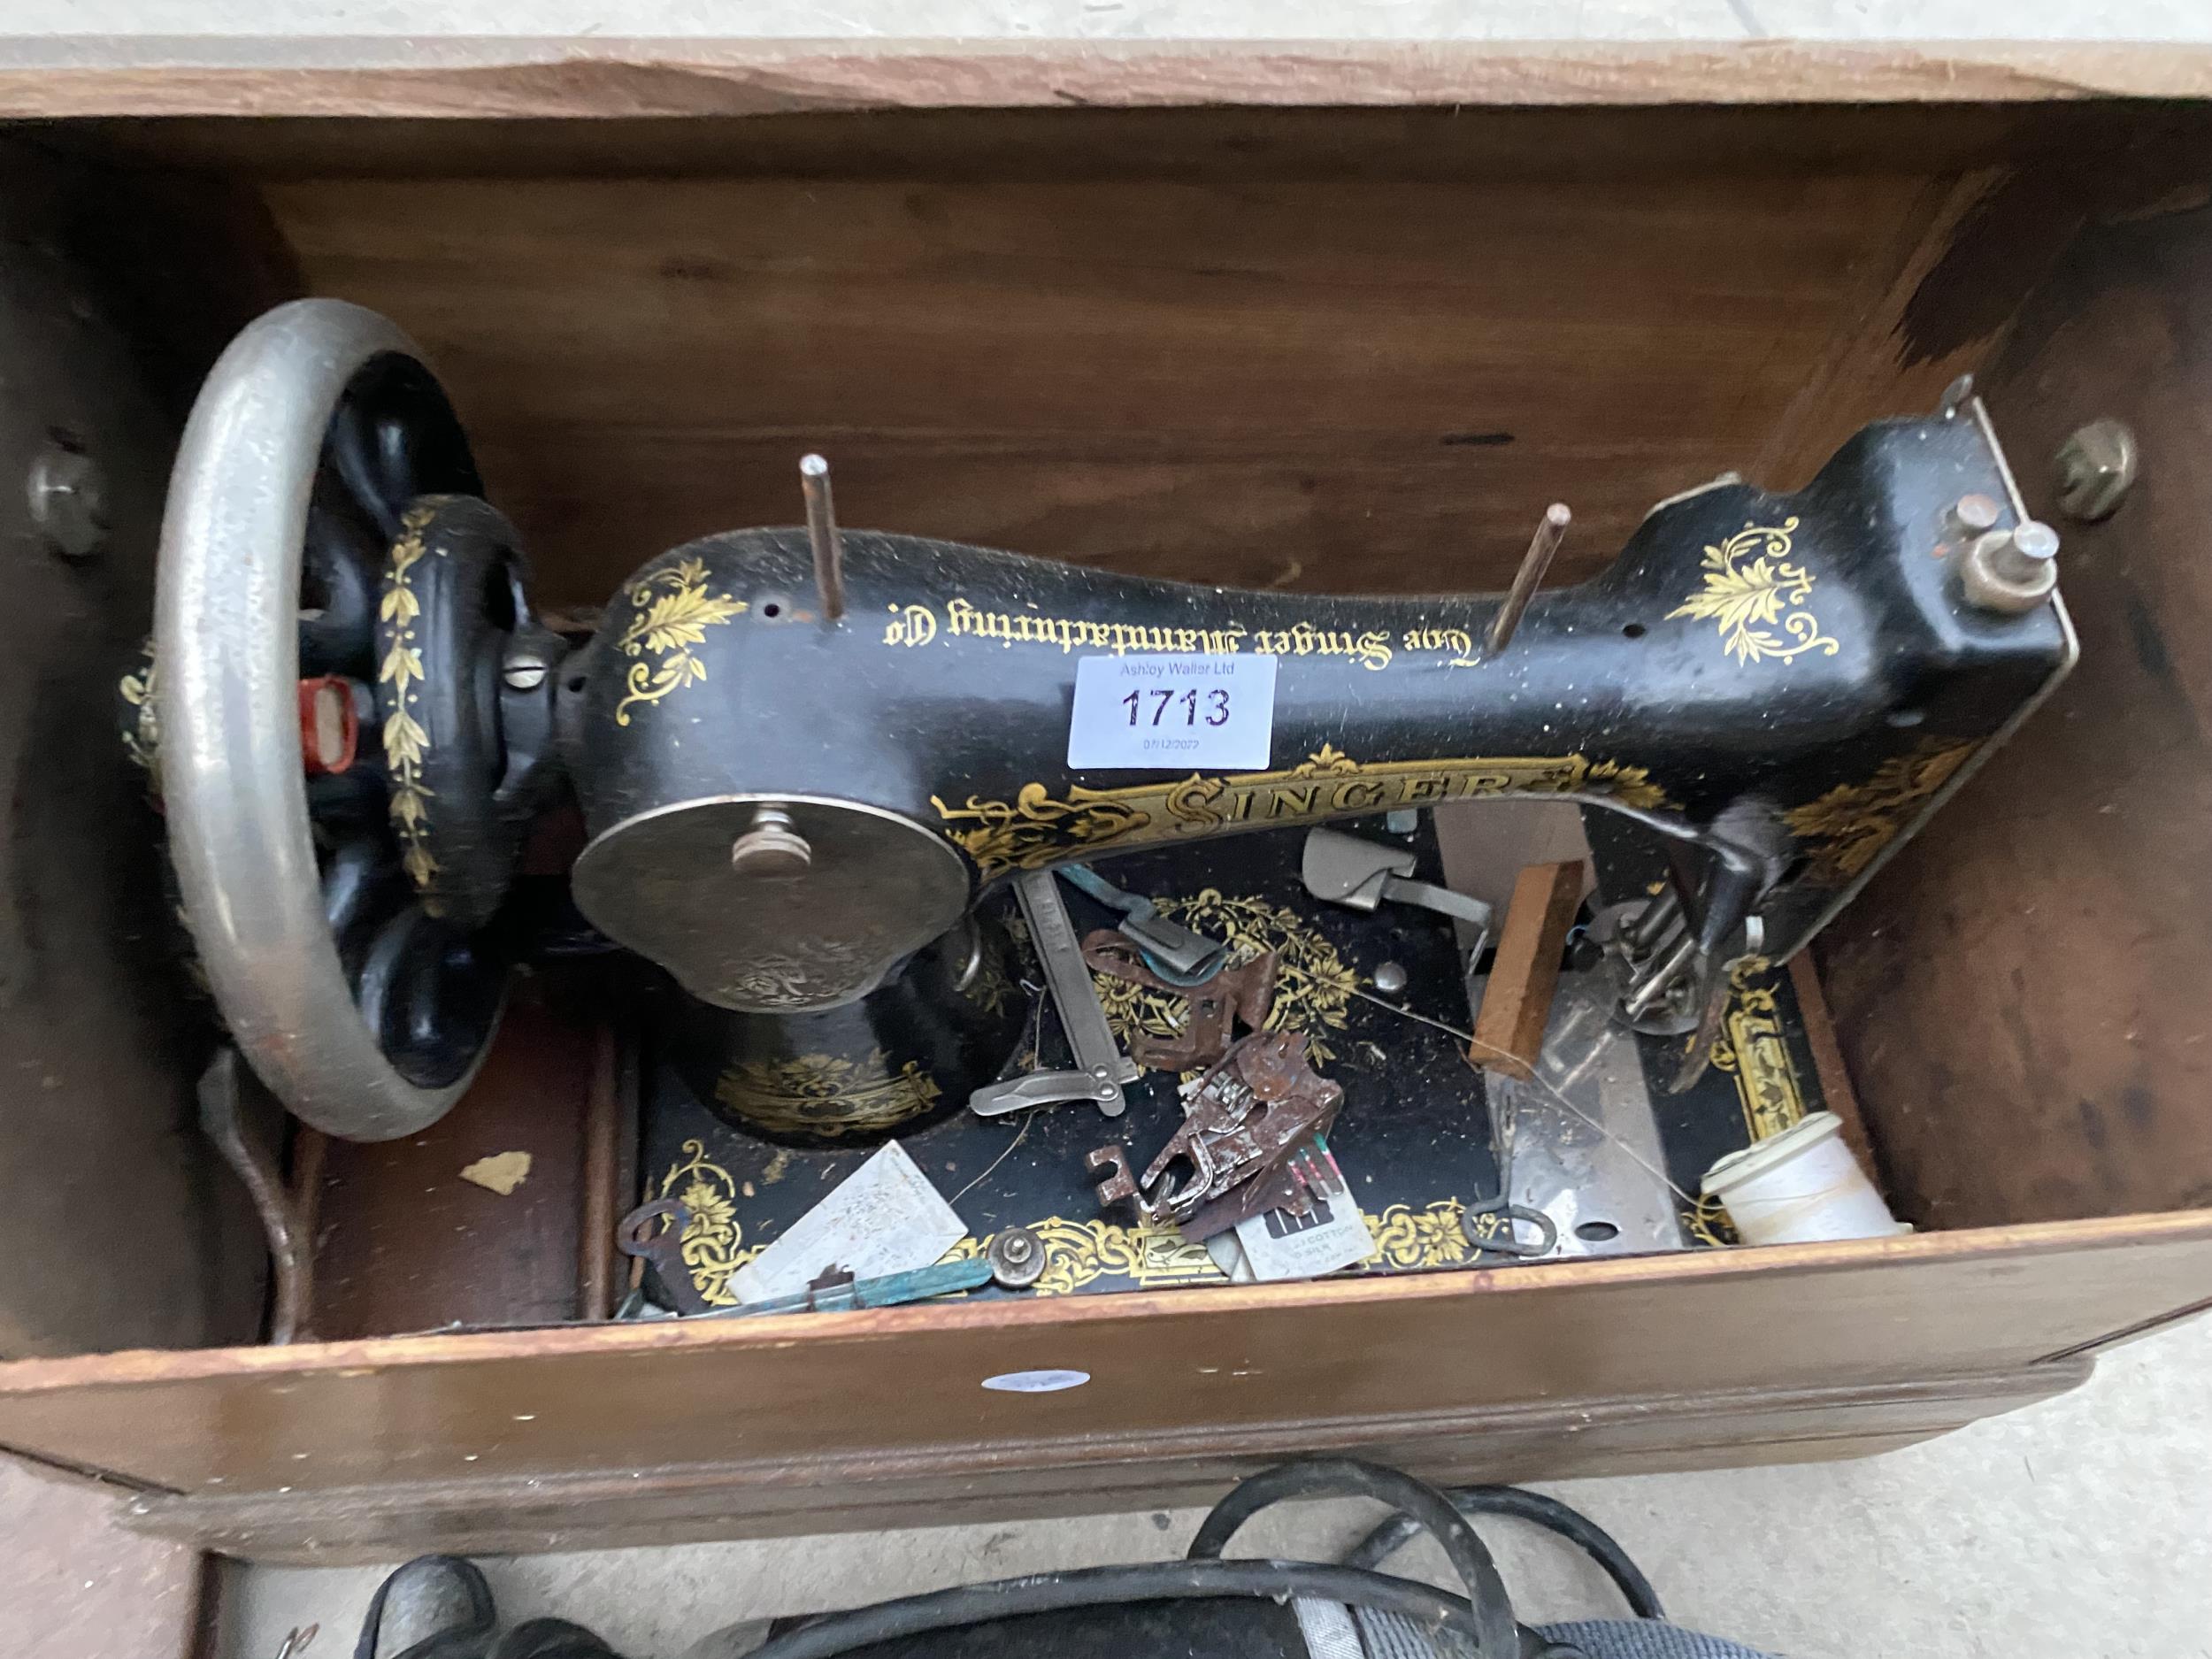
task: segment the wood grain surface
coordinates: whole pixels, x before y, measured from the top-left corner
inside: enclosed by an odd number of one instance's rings
[[[617,1196],[612,1060],[585,1010],[550,998],[541,979],[519,980],[492,1049],[474,1083],[449,1114],[413,1136],[377,1144],[328,1141],[316,1192],[314,1333],[326,1340],[425,1331],[449,1325],[526,1325],[577,1317],[583,1297],[582,1267],[588,1254],[601,1264],[591,1312],[603,1317]],[[461,1171],[490,1156],[527,1154],[527,1177],[504,1194],[463,1178]]]
[[[1588,865],[1580,859],[1526,866],[1519,872],[1497,937],[1496,952],[1468,1052],[1471,1064],[1524,1080],[1532,1077],[1542,1048],[1568,934],[1580,904]]]
[[[1594,104],[2052,101],[2089,97],[2193,98],[2212,96],[2212,49],[2194,44],[2102,42],[938,42],[619,38],[60,37],[0,41],[0,116],[40,119],[108,115],[525,117],[747,114],[803,109],[1210,104]]]
[[[1087,1435],[1018,1446],[960,1447],[887,1460],[864,1449],[791,1463],[732,1463],[540,1478],[485,1477],[369,1487],[136,1497],[126,1523],[157,1535],[258,1561],[318,1564],[388,1561],[430,1548],[471,1554],[641,1546],[756,1535],[1024,1518],[1210,1502],[1237,1479],[1283,1457],[1326,1452],[1367,1456],[1446,1485],[1824,1460],[1886,1452],[2074,1387],[2089,1374],[2086,1360],[1853,1388],[1717,1389],[1653,1400],[1559,1399],[1522,1406],[1166,1432],[1120,1440]]]
[[[2200,460],[2212,439],[2212,211],[2199,207],[2085,233],[2016,326],[2010,348],[1988,380],[1992,408],[2029,500],[2062,531],[2061,588],[2080,636],[2081,660],[2070,678],[1839,921],[1824,941],[1824,978],[1889,1190],[1924,1227],[2169,1210],[2212,1204],[2212,568],[2204,547],[2212,480]],[[2077,525],[2055,513],[2050,459],[2070,430],[2100,415],[2123,419],[2139,435],[2142,481],[2103,525]]]
[[[545,603],[599,603],[637,564],[700,534],[799,518],[796,457],[813,448],[831,457],[844,520],[1184,580],[1319,591],[1449,592],[1503,585],[1547,502],[1566,500],[1577,515],[1553,579],[1569,582],[1604,566],[1653,502],[1761,458],[1786,416],[1794,440],[1765,481],[1792,488],[1864,418],[1929,406],[1974,336],[1921,362],[1882,330],[1816,403],[1801,389],[1939,233],[1953,186],[1879,173],[1839,176],[1210,181],[1095,179],[1023,182],[780,179],[319,180],[270,184],[266,196],[312,287],[388,313],[426,347],[471,426],[493,495],[523,530]]]
[[[2024,1366],[2199,1298],[2212,1265],[2210,1214],[1352,1280],[943,1304],[861,1312],[336,1342],[295,1348],[131,1354],[0,1366],[0,1445],[173,1491],[263,1491],[649,1470],[710,1463],[862,1458],[872,1467],[956,1455],[975,1471],[1073,1455],[1084,1442],[1231,1434],[1255,1425],[1525,1406],[1565,1400],[1642,1399],[1661,1414],[1707,1389],[1846,1387]],[[984,1378],[1039,1368],[1083,1371],[1090,1382],[1056,1394],[1009,1394],[983,1389]]]
[[[1037,180],[1051,179],[1302,180],[1636,179],[1679,174],[1767,179],[1849,172],[1937,177],[1994,167],[2108,173],[2115,158],[2163,142],[2192,142],[2212,114],[2203,103],[2101,99],[2059,103],[1767,104],[1279,105],[957,107],[693,115],[542,116],[104,116],[49,122],[37,128],[42,144],[131,163],[264,180],[349,177],[759,177]]]

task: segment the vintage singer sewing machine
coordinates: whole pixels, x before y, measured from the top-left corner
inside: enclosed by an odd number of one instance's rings
[[[1732,960],[1796,952],[2070,667],[2075,643],[2054,587],[2055,537],[2027,517],[1982,407],[1962,388],[1936,412],[1863,429],[1799,493],[1783,497],[1729,476],[1655,506],[1603,575],[1572,588],[1499,596],[1329,597],[1179,585],[894,534],[836,529],[819,465],[807,472],[810,526],[713,534],[653,558],[617,592],[595,629],[554,628],[532,614],[523,550],[482,492],[457,420],[408,340],[369,311],[317,299],[274,310],[242,333],[209,377],[182,445],[163,533],[157,641],[159,780],[185,914],[221,1013],[251,1066],[301,1118],[348,1138],[395,1138],[438,1118],[467,1084],[497,1020],[513,938],[502,907],[533,826],[573,794],[587,837],[572,872],[574,902],[597,931],[673,981],[658,1003],[703,1071],[850,1026],[935,1085],[854,1117],[755,1125],[766,1133],[881,1136],[923,1110],[955,1109],[1010,1052],[1019,1016],[977,995],[1006,945],[979,904],[1012,873],[1273,826],[1496,796],[1572,797],[1633,816],[1678,849],[1653,918],[1678,907],[1688,925],[1624,987],[1624,1019],[1709,1006]],[[1086,657],[1271,657],[1264,764],[1076,770],[1068,764],[1071,693]],[[1195,731],[1207,704],[1169,712]]]

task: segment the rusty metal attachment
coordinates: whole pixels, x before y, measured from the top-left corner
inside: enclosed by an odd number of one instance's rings
[[[1137,943],[1117,929],[1098,929],[1083,938],[1081,948],[1086,965],[1110,977],[1183,999],[1189,1010],[1180,1031],[1165,1037],[1134,1025],[1126,1034],[1130,1057],[1139,1065],[1151,1070],[1180,1072],[1215,1065],[1228,1051],[1237,1021],[1254,1033],[1263,1028],[1271,1010],[1278,967],[1277,953],[1267,950],[1234,967],[1223,969],[1200,986],[1179,986],[1161,977],[1148,965]]]
[[[1554,503],[1547,509],[1508,592],[1488,631],[1482,652],[1485,660],[1499,656],[1509,644],[1561,543],[1572,516],[1565,503]]]
[[[1315,1073],[1307,1061],[1305,1036],[1299,1032],[1256,1032],[1238,1041],[1200,1082],[1187,1106],[1185,1121],[1138,1180],[1133,1173],[1125,1147],[1096,1148],[1087,1158],[1103,1209],[1126,1201],[1140,1219],[1155,1225],[1179,1225],[1193,1240],[1209,1235],[1191,1231],[1202,1211],[1212,1232],[1224,1231],[1237,1220],[1214,1203],[1233,1189],[1280,1168],[1307,1136],[1327,1133],[1342,1100],[1341,1087]]]
[[[246,1090],[260,1088],[234,1048],[226,1047],[215,1056],[197,1085],[200,1125],[248,1190],[269,1246],[273,1279],[268,1341],[273,1346],[288,1345],[304,1335],[312,1299],[312,1255],[294,1196],[282,1179],[276,1155],[249,1125]]]
[[[640,1205],[624,1217],[617,1230],[617,1247],[626,1255],[643,1260],[658,1276],[663,1294],[678,1314],[685,1315],[704,1314],[711,1308],[695,1283],[682,1254],[682,1237],[693,1219],[691,1210],[675,1199],[661,1199]]]

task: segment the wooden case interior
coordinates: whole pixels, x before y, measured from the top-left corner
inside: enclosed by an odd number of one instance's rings
[[[844,520],[1187,580],[1294,590],[1409,592],[1502,588],[1548,501],[1577,514],[1555,581],[1601,569],[1652,503],[1729,470],[1791,489],[1864,421],[1929,408],[1961,372],[1978,373],[2032,504],[2050,511],[2052,452],[2077,424],[2115,412],[2139,423],[2147,477],[2109,526],[2069,526],[2063,588],[2082,633],[2082,669],[1822,941],[1818,954],[1881,1179],[1900,1214],[1935,1231],[2211,1205],[2212,883],[2201,855],[2212,792],[2203,640],[2212,592],[2193,535],[2206,490],[2172,475],[2205,434],[2202,317],[2176,244],[2202,246],[2207,114],[2193,105],[2011,108],[1146,111],[787,114],[736,120],[103,122],[47,135],[98,167],[210,181],[231,205],[203,232],[250,244],[271,290],[339,296],[388,314],[424,346],[470,427],[492,497],[520,526],[544,605],[596,606],[642,560],[702,533],[798,519],[797,455],[830,454]],[[494,1226],[454,1220],[455,1248],[481,1252],[488,1294],[548,1252],[595,1272],[587,1185],[619,1179],[603,1123],[613,1063],[575,1011],[533,996],[517,1010],[533,1040],[491,1079],[536,1120],[506,1128],[557,1148]],[[343,1149],[353,1197],[409,1228],[449,1225],[419,1207],[405,1146]],[[338,1239],[334,1274],[376,1280],[374,1250]]]

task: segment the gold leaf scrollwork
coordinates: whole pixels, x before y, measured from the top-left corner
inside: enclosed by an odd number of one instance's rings
[[[1713,1065],[1733,1079],[1739,1094],[1747,1133],[1755,1142],[1780,1133],[1803,1118],[1803,1094],[1787,1048],[1770,962],[1762,956],[1744,959],[1731,972],[1731,1002],[1709,1052]]]
[[[1717,1196],[1707,1194],[1700,1197],[1693,1209],[1683,1213],[1683,1219],[1687,1232],[1697,1243],[1711,1248],[1723,1248],[1740,1242],[1724,1208]]]
[[[879,1048],[862,1061],[821,1054],[804,1055],[786,1060],[742,1062],[724,1071],[714,1091],[718,1101],[750,1123],[770,1132],[831,1137],[878,1133],[931,1110],[941,1094],[939,1084],[918,1062],[910,1060],[894,1071]]]
[[[1786,1045],[1770,960],[1754,956],[1739,962],[1731,972],[1731,999],[1720,1033],[1713,1041],[1709,1054],[1715,1069],[1731,1077],[1736,1086],[1749,1140],[1754,1143],[1780,1134],[1806,1115],[1802,1089]],[[1689,1233],[1699,1243],[1717,1248],[1739,1241],[1724,1208],[1717,1197],[1703,1195],[1681,1217]]]
[[[1072,786],[1065,801],[1054,799],[1041,783],[1024,784],[1012,804],[970,795],[964,807],[952,807],[933,795],[931,803],[946,822],[972,826],[953,832],[953,837],[987,874],[1037,867],[1064,851],[1112,843],[1152,823],[1151,815],[1114,797],[1114,794]]]
[[[1364,1215],[1377,1249],[1365,1263],[1400,1269],[1433,1268],[1466,1263],[1473,1254],[1463,1232],[1464,1205],[1456,1198],[1447,1198],[1417,1210],[1404,1204],[1390,1204],[1379,1215]]]
[[[1919,807],[1948,782],[1977,747],[1969,741],[1924,737],[1912,752],[1884,760],[1866,784],[1838,786],[1811,803],[1788,812],[1784,819],[1790,831],[1809,846],[1810,880],[1839,886],[1860,875],[1906,826]]]
[[[1728,655],[1745,664],[1770,660],[1786,664],[1815,649],[1832,657],[1839,650],[1839,641],[1824,633],[1809,604],[1816,580],[1809,565],[1788,559],[1800,520],[1794,516],[1774,526],[1750,526],[1703,551],[1703,587],[1667,614],[1667,618],[1691,618],[1715,621]]]
[[[124,726],[121,740],[130,762],[149,775],[150,787],[158,793],[159,725],[157,702],[157,672],[153,638],[150,635],[143,642],[138,662],[120,677],[118,687],[119,696],[134,712]]]
[[[1204,1246],[1186,1240],[1177,1229],[1144,1225],[1133,1227],[1102,1220],[1076,1221],[1053,1217],[1028,1225],[1045,1242],[1048,1269],[1033,1289],[1041,1295],[1068,1294],[1102,1278],[1125,1279],[1147,1288],[1164,1285],[1223,1281],[1226,1279]]]
[[[1269,949],[1278,955],[1276,987],[1266,1028],[1304,1032],[1317,1064],[1335,1057],[1327,1033],[1345,1028],[1347,1010],[1360,979],[1328,940],[1309,926],[1293,909],[1255,896],[1227,896],[1210,887],[1189,897],[1171,896],[1154,901],[1160,913],[1202,933],[1229,941],[1231,966],[1241,965]],[[1094,972],[1093,978],[1111,1027],[1125,1045],[1138,1030],[1165,1039],[1179,1034],[1189,1015],[1188,999]]]
[[[1356,772],[1360,770],[1359,763],[1340,750],[1333,743],[1325,742],[1321,748],[1290,771],[1290,776],[1297,778]]]
[[[1002,959],[995,954],[987,956],[962,993],[969,1002],[994,1018],[1002,1013],[1013,994],[1013,986]]]
[[[434,917],[443,909],[428,893],[440,867],[426,841],[432,793],[422,781],[422,764],[432,745],[429,733],[416,715],[420,701],[414,687],[424,680],[424,664],[413,625],[420,614],[420,601],[412,588],[413,571],[427,554],[423,532],[435,516],[430,507],[412,507],[403,516],[401,534],[388,560],[379,616],[392,627],[391,642],[378,667],[378,679],[392,694],[382,724],[381,740],[389,781],[388,815],[402,846],[402,863],[415,887],[425,895],[423,909]]]
[[[970,795],[961,807],[932,796],[949,838],[975,861],[987,879],[1017,869],[1036,869],[1109,846],[1136,845],[1210,833],[1229,826],[1308,822],[1333,816],[1496,796],[1601,796],[1645,811],[1666,809],[1669,797],[1645,768],[1581,756],[1463,757],[1364,764],[1326,744],[1298,764],[1281,771],[1217,776],[1193,773],[1184,779],[1102,791],[1072,785],[1062,799],[1034,780],[1022,786],[1011,803]]]
[[[633,615],[616,644],[624,655],[634,660],[626,675],[626,694],[615,709],[616,724],[627,726],[633,704],[657,703],[680,687],[707,679],[707,667],[693,648],[703,643],[707,626],[726,624],[749,608],[744,601],[707,593],[705,561],[695,556],[637,579],[627,590]]]
[[[735,1217],[737,1187],[726,1170],[708,1159],[703,1141],[689,1138],[681,1146],[686,1160],[672,1166],[662,1178],[657,1197],[679,1201],[691,1215],[680,1241],[681,1257],[697,1291],[710,1307],[735,1306],[738,1299],[729,1285],[733,1273],[759,1253],[758,1248],[741,1249],[741,1229]]]

